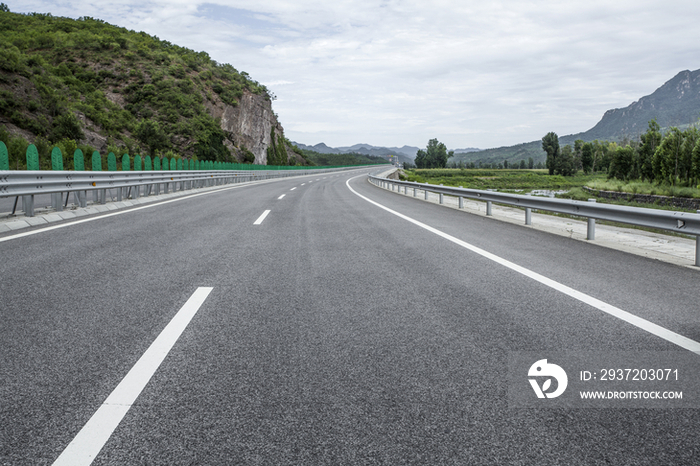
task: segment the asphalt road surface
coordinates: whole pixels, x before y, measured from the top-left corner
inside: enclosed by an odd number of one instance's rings
[[[579,407],[572,392],[569,405],[514,406],[508,366],[514,354],[531,353],[552,358],[563,351],[604,354],[655,352],[679,355],[682,378],[699,377],[693,343],[700,341],[699,272],[421,202],[380,190],[356,172],[286,179],[259,185],[238,186],[91,221],[46,231],[34,228],[0,236],[0,465],[68,464],[91,464],[87,446],[95,450],[94,465],[361,464],[537,464],[700,465],[700,393],[685,392],[683,408]],[[570,290],[644,320],[632,324],[564,291]],[[529,365],[522,368],[524,392],[537,399],[526,378]],[[651,322],[668,333],[661,336],[644,322]],[[579,375],[568,373],[571,387]]]

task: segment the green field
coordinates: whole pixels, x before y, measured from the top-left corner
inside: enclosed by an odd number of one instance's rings
[[[528,193],[534,190],[566,190],[566,192],[555,197],[579,200],[587,200],[594,197],[598,202],[611,204],[655,208],[670,210],[694,212],[695,210],[662,205],[608,199],[597,196],[583,189],[584,186],[598,190],[615,191],[636,194],[651,194],[676,197],[700,197],[700,188],[686,188],[635,181],[628,183],[613,179],[608,180],[606,174],[594,174],[586,175],[581,173],[571,177],[549,176],[547,170],[461,169],[415,169],[404,171],[400,179],[416,182],[484,190],[490,189],[521,194]]]
[[[526,193],[536,189],[558,190],[584,186],[595,180],[605,180],[606,174],[577,175],[570,177],[557,176],[549,176],[547,170],[465,169],[416,169],[414,170],[406,170],[402,179],[415,182],[435,184],[443,184],[447,186],[460,186],[473,189],[495,189],[501,191],[514,191]]]

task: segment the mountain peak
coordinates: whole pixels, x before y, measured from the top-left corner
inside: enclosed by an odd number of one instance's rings
[[[678,73],[651,94],[643,97],[624,108],[613,109],[606,111],[599,123],[589,130],[577,136],[585,140],[619,140],[625,137],[633,138],[647,130],[649,120],[656,119],[661,127],[678,126],[695,123],[700,115],[700,70],[693,71],[685,70]]]

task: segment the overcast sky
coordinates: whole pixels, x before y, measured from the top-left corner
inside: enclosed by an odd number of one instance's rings
[[[68,17],[92,16],[122,27],[144,32],[197,51],[206,51],[216,61],[232,65],[268,87],[278,97],[273,106],[290,140],[311,145],[322,142],[334,147],[363,143],[381,146],[425,146],[430,138],[437,138],[451,149],[471,147],[488,148],[538,140],[550,130],[562,135],[585,131],[595,125],[607,109],[624,107],[662,85],[680,71],[700,69],[700,0],[608,0],[502,1],[464,0],[382,1],[182,0],[5,0],[12,12],[39,12]]]

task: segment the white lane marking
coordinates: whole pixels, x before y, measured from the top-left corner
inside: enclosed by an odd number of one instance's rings
[[[303,186],[307,183],[302,183],[301,186]]]
[[[278,199],[278,200],[283,199],[286,195],[287,194],[283,194],[279,196]]]
[[[212,287],[199,287],[168,324],[86,424],[53,464],[53,466],[75,466],[90,465],[93,461],[174,345],[212,290]]]
[[[260,216],[254,223],[254,225],[260,225],[265,219],[270,212],[272,210],[265,210]]]
[[[349,185],[349,181],[361,175],[346,180],[346,185],[354,194],[384,210],[448,240],[460,246],[517,272],[584,303],[589,305],[685,349],[700,355],[700,343],[683,336],[654,323],[597,299],[509,261],[445,233],[407,216],[382,205],[358,193]]]
[[[298,188],[294,187],[289,190],[292,191]]]

